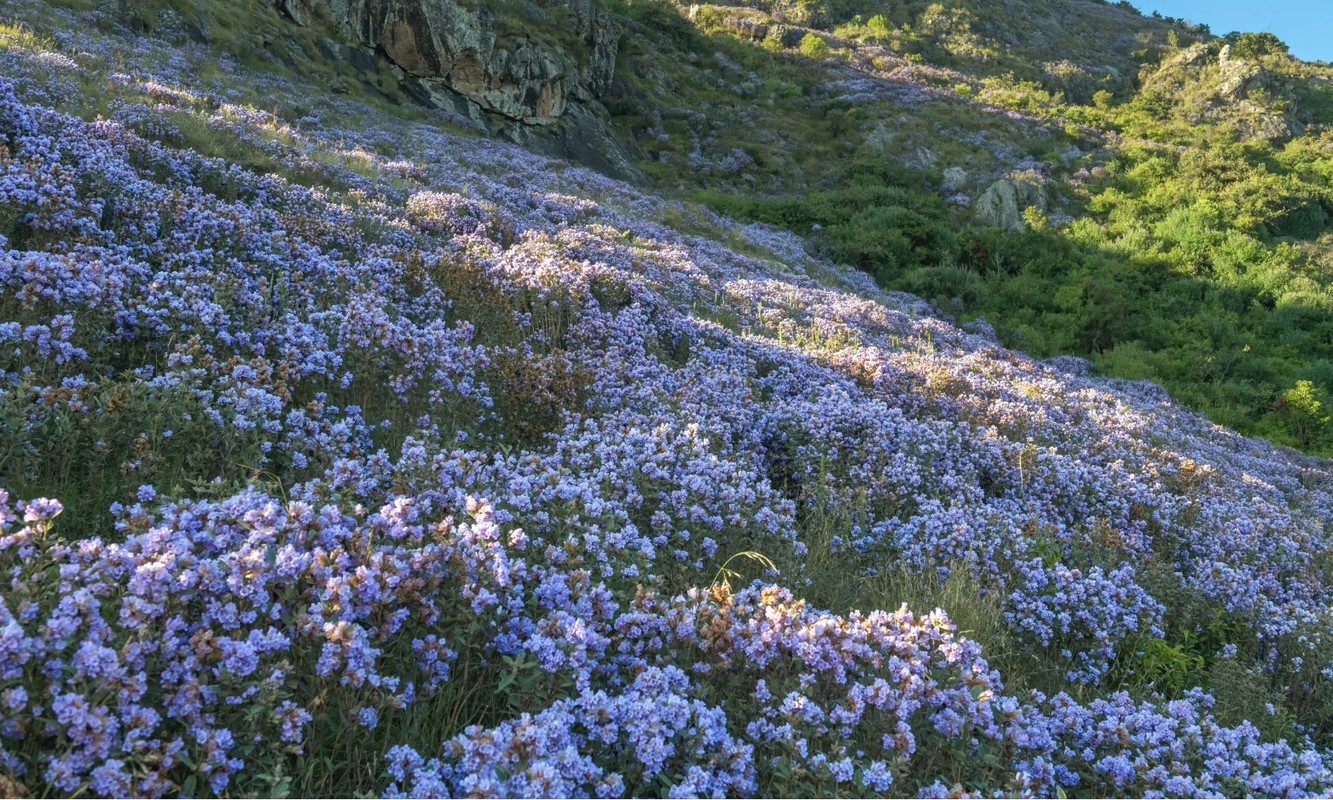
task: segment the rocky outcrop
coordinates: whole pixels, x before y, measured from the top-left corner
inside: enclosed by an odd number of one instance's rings
[[[768,23],[751,17],[731,15],[724,18],[722,24],[724,29],[738,38],[758,43],[763,41],[768,37],[770,28]],[[691,6],[692,10],[698,6]]]
[[[408,76],[462,95],[485,111],[529,125],[551,125],[561,118],[570,100],[590,101],[605,93],[612,80],[620,33],[606,9],[595,0],[550,0],[507,8],[491,3],[466,4],[452,0],[279,0],[280,7],[298,23],[315,28],[334,28],[351,40],[377,49]]]
[[[1242,133],[1250,137],[1273,142],[1284,142],[1304,132],[1302,126],[1294,120],[1295,100],[1293,84],[1253,61],[1232,57],[1230,45],[1224,45],[1218,55],[1219,84],[1216,91],[1219,102],[1214,105],[1235,115]],[[1274,100],[1280,100],[1285,111],[1278,111],[1273,104]]]
[[[993,183],[980,195],[975,204],[976,220],[982,224],[1002,228],[1011,232],[1020,232],[1026,228],[1023,211],[1032,206],[1045,211],[1047,204],[1047,196],[1044,187],[1028,181],[1013,179],[1002,179]]]
[[[623,178],[638,178],[632,157],[607,133],[601,100],[612,88],[621,30],[600,0],[502,0],[496,3],[459,0],[274,0],[293,21],[378,51],[404,79],[405,89],[414,100],[454,112],[511,140],[572,159]]]
[[[1175,100],[1189,122],[1232,125],[1241,138],[1281,143],[1304,133],[1293,80],[1255,60],[1234,56],[1231,46],[1200,42],[1176,52],[1145,80],[1144,89]]]

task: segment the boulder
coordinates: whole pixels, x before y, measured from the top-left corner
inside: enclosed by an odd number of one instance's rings
[[[769,36],[769,24],[747,17],[737,16],[726,16],[723,21],[723,26],[726,30],[739,38],[745,39],[755,42],[761,42]]]
[[[198,20],[189,18],[170,6],[160,10],[157,15],[154,34],[177,45],[192,42],[196,44],[208,44],[211,39],[207,24]]]
[[[1022,213],[1030,206],[1044,211],[1047,206],[1047,196],[1044,187],[1029,181],[1014,179],[1001,179],[991,184],[978,198],[974,205],[976,218],[981,224],[999,227],[1011,232],[1021,232],[1027,227]]]
[[[321,0],[277,0],[278,7],[292,19],[304,27],[319,28],[332,27],[336,25],[336,13],[331,5],[345,6],[345,3],[330,4]]]
[[[866,135],[865,140],[866,147],[881,153],[888,152],[895,139],[895,135],[892,131],[883,121],[879,121],[875,125]]]
[[[1303,128],[1293,115],[1296,107],[1294,89],[1291,83],[1255,62],[1231,56],[1230,47],[1224,45],[1219,54],[1219,83],[1211,105],[1211,117],[1216,118],[1233,118],[1242,136],[1281,144],[1303,133]],[[1285,111],[1270,104],[1272,98],[1286,99]]]
[[[635,180],[641,176],[635,163],[643,156],[629,150],[609,133],[599,117],[588,105],[577,103],[571,105],[560,125],[541,131],[515,122],[500,128],[499,134],[509,140],[535,151],[559,158],[569,159],[605,174]]]
[[[806,28],[781,25],[775,25],[770,28],[770,37],[776,36],[783,47],[789,49],[798,47],[803,39],[811,31]]]
[[[1269,74],[1258,64],[1235,59],[1228,59],[1220,62],[1219,73],[1220,81],[1216,93],[1225,100],[1232,101],[1247,98],[1252,91],[1266,88],[1269,82]]]
[[[924,146],[919,146],[913,150],[907,162],[909,166],[923,170],[931,170],[936,164],[938,159],[934,152]]]
[[[1203,42],[1197,42],[1180,51],[1167,60],[1167,65],[1173,65],[1198,68],[1203,66],[1208,62],[1209,50],[1207,43]]]

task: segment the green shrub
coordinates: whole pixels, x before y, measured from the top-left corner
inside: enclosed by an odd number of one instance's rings
[[[1308,195],[1299,195],[1293,194],[1282,198],[1280,208],[1275,216],[1270,219],[1268,225],[1274,235],[1308,240],[1318,237],[1329,224],[1329,215],[1318,198]]]
[[[1232,57],[1254,60],[1271,55],[1288,53],[1288,46],[1275,35],[1269,32],[1248,32],[1244,33],[1234,32],[1225,37],[1231,44]]]
[[[830,233],[835,258],[860,266],[870,267],[879,275],[888,277],[893,264],[904,268],[936,264],[954,256],[956,237],[947,227],[912,210],[897,206],[876,206],[857,213],[846,222],[833,228]]]
[[[907,290],[922,297],[948,301],[959,300],[967,307],[975,306],[981,297],[983,286],[981,279],[977,274],[965,268],[954,266],[933,266],[914,269],[905,275],[902,282]]]
[[[1309,448],[1321,440],[1327,439],[1330,435],[1331,419],[1329,413],[1329,400],[1327,394],[1307,380],[1299,380],[1294,387],[1283,392],[1279,397],[1276,407],[1279,414],[1284,418],[1287,429],[1291,435],[1302,447]]]
[[[829,56],[830,52],[830,48],[824,39],[813,33],[808,33],[801,39],[799,47],[801,53],[806,56],[815,59],[823,59]]]

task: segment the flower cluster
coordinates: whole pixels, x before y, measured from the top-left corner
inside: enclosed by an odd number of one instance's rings
[[[737,743],[728,732],[726,713],[691,697],[688,677],[676,667],[645,669],[623,693],[592,692],[559,702],[535,715],[526,714],[487,730],[473,725],[443,745],[443,757],[424,759],[408,746],[397,746],[388,752],[390,783],[385,796],[558,797],[589,796],[623,796],[631,787],[663,782],[672,797],[722,796],[755,792],[752,746]]]
[[[1159,625],[1165,608],[1134,582],[1134,569],[1126,563],[1109,572],[1095,566],[1085,571],[1058,563],[1048,567],[1040,558],[1018,564],[1017,583],[1009,595],[1006,617],[1018,631],[1048,647],[1055,645],[1063,658],[1071,660],[1075,665],[1067,674],[1070,681],[1096,683],[1105,675],[1117,653],[1117,645],[1131,634],[1146,633],[1159,637],[1164,635]]]
[[[1062,786],[1099,788],[1101,794],[1133,794],[1145,796],[1257,796],[1278,797],[1311,796],[1327,792],[1333,773],[1333,758],[1312,748],[1262,742],[1257,729],[1248,722],[1234,728],[1221,727],[1211,713],[1212,698],[1197,690],[1162,706],[1136,701],[1123,692],[1082,705],[1063,694],[1042,703],[1041,711],[1032,717],[1027,734],[1042,744],[1046,752],[1021,766],[1032,776],[1051,776]]]

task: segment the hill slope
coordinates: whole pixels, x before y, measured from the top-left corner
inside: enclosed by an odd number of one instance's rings
[[[332,94],[262,58],[249,67],[208,46],[100,30],[85,13],[25,2],[0,41],[0,421],[0,563],[10,584],[0,603],[0,789],[17,794],[819,794],[1320,795],[1333,788],[1329,613],[1333,489],[1328,462],[1219,428],[1147,383],[1093,377],[1077,359],[1038,360],[940,319],[924,301],[881,289],[864,273],[808,253],[801,239],[453,127],[458,117]]]
[[[783,226],[807,238],[819,252],[872,273],[882,285],[935,300],[940,313],[964,321],[984,317],[1005,343],[1037,355],[1073,354],[1089,359],[1105,375],[1153,380],[1218,422],[1315,453],[1333,453],[1330,262],[1329,126],[1333,121],[1333,75],[1327,66],[1297,62],[1261,34],[1215,39],[1198,28],[1137,17],[1093,2],[1013,15],[960,4],[947,14],[935,7],[858,18],[826,14],[828,30],[792,28],[786,17],[722,6],[691,6],[692,25],[656,4],[630,3],[623,10],[643,23],[628,40],[625,79],[645,98],[627,104],[619,126],[653,160],[644,171],[729,215]],[[1061,25],[1097,32],[1086,39],[1058,35]],[[1030,31],[1031,38],[1004,33],[999,19]],[[1031,55],[1046,41],[1064,42],[1045,57]]]

